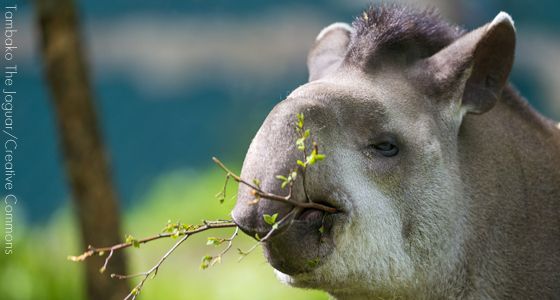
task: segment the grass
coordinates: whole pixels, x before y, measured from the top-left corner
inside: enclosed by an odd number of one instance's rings
[[[272,269],[266,262],[260,249],[239,262],[235,249],[225,256],[222,263],[205,270],[199,268],[201,258],[205,255],[217,254],[221,248],[206,245],[206,238],[210,236],[227,236],[232,233],[230,229],[205,233],[188,240],[177,250],[161,268],[156,278],[148,280],[139,299],[233,299],[312,299],[328,299],[328,295],[322,292],[291,288],[283,285],[276,280]],[[48,299],[84,299],[82,265],[65,260],[68,254],[76,254],[82,250],[77,247],[77,233],[71,211],[66,208],[53,216],[50,222],[40,227],[27,227],[23,224],[18,224],[16,251],[12,256],[0,256],[0,299],[7,300]],[[169,220],[187,223],[199,223],[203,219],[227,219],[235,200],[229,199],[235,192],[233,183],[225,203],[221,204],[212,196],[223,187],[223,173],[217,170],[203,173],[174,172],[164,175],[154,182],[148,193],[127,211],[124,218],[125,232],[139,238],[157,233]],[[126,250],[130,260],[131,274],[149,269],[173,243],[174,239],[155,241],[140,248]],[[248,249],[255,241],[243,235],[236,240],[235,248]]]

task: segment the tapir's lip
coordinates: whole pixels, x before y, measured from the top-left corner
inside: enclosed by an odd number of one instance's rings
[[[311,208],[307,208],[302,210],[295,218],[297,220],[303,220],[308,219],[307,217],[311,214],[315,213],[316,214],[321,214],[321,216],[325,216],[331,214],[343,214],[345,211],[338,205],[332,204],[337,202],[329,200],[312,200],[309,202],[322,205],[328,208],[331,208],[335,210],[335,212],[329,212],[317,209]]]
[[[303,218],[296,218],[289,227],[277,235],[263,243],[263,248],[267,259],[274,269],[291,276],[309,274],[313,273],[315,269],[327,261],[327,257],[334,251],[335,240],[335,231],[339,231],[341,227],[346,225],[347,215],[340,213],[330,213],[309,209],[302,212]]]
[[[336,212],[330,212],[333,213],[342,213],[344,212],[344,208],[336,201],[329,199],[324,199],[326,200],[321,199],[319,200],[312,200],[309,202],[320,204],[330,208],[332,208],[336,210]]]
[[[334,201],[318,200],[314,200],[308,202],[316,203],[334,209],[336,212],[329,212],[312,208],[298,209],[298,207],[292,205],[291,214],[294,210],[298,210],[290,223],[297,223],[301,225],[305,224],[310,225],[314,223],[319,222],[326,217],[332,215],[345,215],[346,211],[339,205],[333,205]],[[255,237],[262,237],[267,235],[271,229],[270,225],[261,224],[265,226],[259,226],[257,221],[253,218],[253,223],[247,222],[243,222],[243,219],[237,219],[235,214],[232,214],[233,221],[239,226],[241,230],[250,236]],[[278,230],[269,238],[273,239],[277,235],[285,231],[290,229],[291,225],[287,224],[287,226],[280,226]],[[263,218],[256,215],[254,216],[257,218]],[[277,217],[282,219],[282,215]]]
[[[343,199],[338,199],[333,195],[307,199],[307,203],[312,202],[335,208],[336,212],[333,213],[310,208],[304,209],[297,205],[288,204],[280,210],[272,205],[272,201],[264,201],[256,203],[252,209],[244,214],[237,214],[233,210],[232,218],[243,232],[261,241],[266,258],[273,268],[285,274],[293,275],[311,272],[325,262],[327,258],[335,249],[335,240],[338,232],[347,224],[348,215],[344,205],[348,203]],[[264,240],[262,239],[271,232],[272,226],[263,221],[265,214],[273,215],[275,207],[280,214],[276,217],[280,220],[292,213],[296,213],[290,221],[278,226],[278,230],[274,232]]]

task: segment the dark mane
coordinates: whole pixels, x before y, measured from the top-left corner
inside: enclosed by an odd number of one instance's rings
[[[350,43],[347,58],[348,62],[367,68],[381,61],[390,58],[402,60],[409,62],[425,57],[430,56],[446,46],[466,32],[458,26],[453,26],[443,20],[433,8],[420,11],[398,5],[373,5],[355,19],[352,25],[355,31]]]

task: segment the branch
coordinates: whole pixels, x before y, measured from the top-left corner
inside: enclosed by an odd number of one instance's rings
[[[285,176],[277,175],[276,178],[282,180],[281,188],[288,187],[288,194],[283,196],[263,191],[258,180],[253,180],[253,184],[243,179],[231,171],[217,158],[213,156],[213,160],[226,174],[224,188],[216,196],[222,204],[226,197],[227,187],[230,177],[237,182],[251,188],[251,194],[255,196],[255,202],[262,198],[283,202],[293,205],[292,210],[276,222],[278,214],[270,215],[263,215],[264,221],[272,227],[263,238],[254,237],[259,241],[247,251],[238,250],[241,255],[240,260],[270,238],[288,228],[292,225],[296,217],[305,209],[315,209],[330,213],[339,212],[336,208],[312,202],[306,195],[306,202],[299,202],[292,199],[293,185],[299,172],[304,179],[306,168],[325,158],[325,154],[319,154],[317,145],[314,141],[311,153],[307,155],[306,139],[310,136],[310,131],[304,129],[303,114],[298,114],[297,132],[300,136],[296,142],[297,147],[303,153],[303,160],[297,160],[295,168],[291,170],[289,175]],[[143,277],[140,281],[130,292],[124,300],[134,300],[141,291],[145,283],[150,277],[155,277],[160,267],[177,248],[192,235],[211,229],[228,228],[235,228],[233,234],[228,238],[209,237],[207,244],[219,246],[227,241],[226,247],[216,256],[204,256],[200,268],[205,269],[221,261],[222,257],[232,248],[234,239],[238,234],[239,228],[232,220],[224,220],[210,221],[204,220],[202,225],[189,225],[169,222],[160,234],[138,240],[129,235],[125,242],[111,246],[96,248],[90,245],[86,251],[80,255],[67,257],[73,261],[82,261],[96,254],[102,256],[109,252],[99,272],[104,272],[115,252],[131,247],[138,247],[142,244],[167,237],[176,238],[181,237],[159,260],[153,267],[144,272],[129,275],[112,273],[110,277],[122,280],[139,277]]]
[[[102,255],[109,252],[102,267],[99,272],[104,272],[114,252],[120,250],[133,246],[138,248],[139,245],[163,238],[176,237],[182,236],[160,259],[150,270],[141,273],[129,275],[119,274],[113,274],[109,277],[124,280],[143,276],[142,280],[136,285],[123,300],[134,300],[140,292],[148,278],[151,276],[155,277],[160,267],[171,254],[186,240],[192,235],[211,229],[230,228],[235,227],[234,233],[230,238],[223,240],[228,242],[228,246],[218,255],[216,260],[221,260],[221,257],[231,249],[233,240],[237,235],[239,229],[235,223],[229,220],[208,221],[204,220],[202,225],[195,225],[169,224],[166,229],[170,229],[174,230],[173,232],[161,233],[157,235],[138,240],[130,238],[130,241],[107,247],[96,248],[89,246],[87,251],[78,256],[69,256],[68,259],[75,261],[82,261],[95,254]]]
[[[157,272],[164,261],[168,258],[170,254],[174,252],[176,248],[184,242],[187,238],[191,236],[191,234],[185,234],[182,238],[173,245],[161,258],[150,270],[137,274],[129,275],[111,274],[111,278],[116,278],[121,280],[143,276],[145,276],[131,291],[124,299],[125,300],[131,299],[132,300],[136,299],[136,296],[140,293],[143,286],[146,281],[149,277],[149,276],[153,274],[154,278],[157,274]]]
[[[273,226],[271,230],[262,238],[250,248],[248,250],[244,251],[238,248],[238,251],[241,256],[238,261],[240,261],[256,249],[256,247],[267,241],[271,237],[275,234],[279,233],[290,226],[297,215],[302,209],[297,207],[292,210],[285,216],[281,220],[277,222],[277,226]]]
[[[227,241],[228,243],[225,249],[218,254],[218,255],[213,257],[207,256],[203,258],[203,263],[201,264],[201,268],[204,269],[208,267],[208,266],[212,266],[217,263],[221,263],[221,260],[223,256],[224,255],[228,252],[229,252],[233,245],[233,241],[236,236],[237,236],[239,231],[239,227],[236,227],[235,231],[234,232],[231,236],[230,238],[225,239],[221,240],[220,245],[221,243],[222,242]],[[208,258],[211,258],[211,262],[207,264]]]
[[[238,227],[233,221],[227,220],[220,220],[218,221],[204,221],[204,225],[195,225],[191,226],[193,229],[180,230],[175,232],[163,233],[146,238],[118,244],[113,246],[97,248],[89,246],[87,251],[78,256],[68,256],[68,259],[72,261],[83,261],[95,254],[104,255],[105,252],[109,252],[109,254],[104,265],[105,268],[113,252],[133,246],[136,242],[137,245],[146,243],[163,238],[175,237],[179,236],[195,234],[210,229]]]
[[[221,168],[226,172],[227,178],[231,177],[237,182],[245,185],[251,188],[257,196],[270,200],[284,202],[292,205],[297,207],[313,209],[321,210],[326,212],[333,213],[339,212],[336,208],[328,206],[313,202],[301,202],[295,201],[291,199],[291,192],[286,196],[281,196],[263,191],[255,185],[250,183],[234,173],[230,170],[216,157],[212,157],[213,161]]]

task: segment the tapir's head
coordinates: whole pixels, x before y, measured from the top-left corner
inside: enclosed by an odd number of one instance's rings
[[[459,168],[458,146],[462,121],[467,113],[484,114],[494,106],[504,87],[513,62],[515,39],[513,23],[507,14],[501,13],[491,22],[466,34],[429,13],[418,13],[395,7],[382,7],[368,10],[351,25],[338,23],[325,28],[318,36],[308,58],[310,81],[295,90],[271,111],[250,145],[240,176],[247,180],[258,179],[263,190],[284,196],[287,192],[275,177],[288,174],[302,154],[296,147],[297,133],[294,129],[297,113],[304,113],[306,127],[326,158],[307,169],[304,176],[298,176],[293,187],[293,201],[311,201],[337,208],[339,213],[330,214],[310,209],[300,212],[289,228],[264,243],[265,255],[282,280],[297,286],[320,288],[341,295],[351,291],[387,291],[442,279],[460,263],[469,221]],[[265,199],[256,203],[249,187],[240,186],[237,204],[233,212],[234,221],[248,234],[263,236],[271,227],[263,219],[263,215],[278,213],[280,219],[292,210],[293,205]]]

